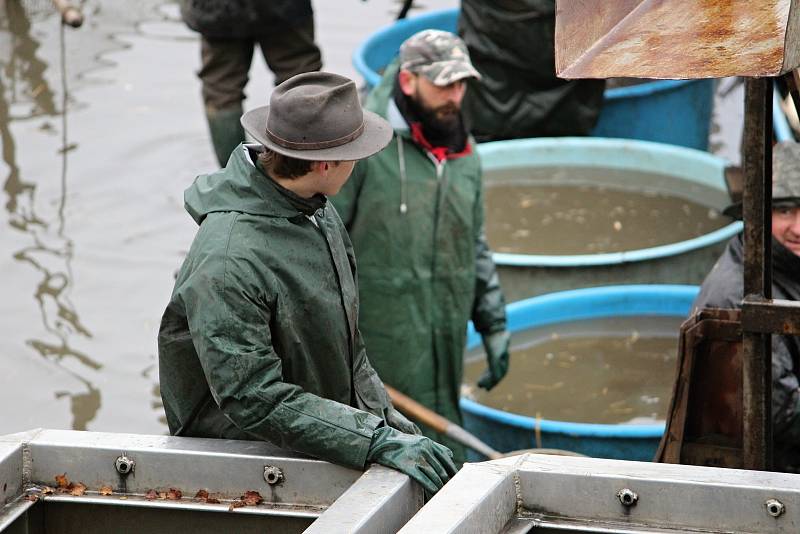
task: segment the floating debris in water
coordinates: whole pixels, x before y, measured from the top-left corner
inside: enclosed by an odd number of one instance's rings
[[[664,184],[678,179],[664,175],[598,168],[528,168],[487,172],[486,203],[486,226],[487,238],[492,249],[498,252],[547,255],[596,254],[641,249],[679,242],[715,231],[729,222],[718,210],[704,203],[706,199],[719,198],[718,191],[700,186],[693,189],[693,197],[688,199],[663,193]],[[620,180],[620,186],[613,188],[579,185],[584,182],[609,181]],[[565,180],[554,184],[551,179],[553,173],[563,173]],[[636,184],[641,190],[623,188],[625,184]],[[653,191],[643,184],[652,183],[660,189]]]
[[[559,381],[549,385],[541,384],[524,384],[524,388],[529,390],[544,391],[553,391],[559,389],[563,387],[565,383],[563,381]]]

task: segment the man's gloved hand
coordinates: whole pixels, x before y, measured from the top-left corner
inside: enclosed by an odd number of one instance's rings
[[[483,344],[487,358],[487,369],[478,380],[478,386],[488,391],[492,389],[507,373],[509,366],[509,360],[510,332],[506,330],[482,336]]]
[[[407,434],[390,427],[383,426],[376,429],[373,435],[367,456],[367,461],[377,463],[400,471],[408,475],[423,486],[430,495],[434,494],[458,471],[452,459],[452,451],[448,448],[420,435]]]

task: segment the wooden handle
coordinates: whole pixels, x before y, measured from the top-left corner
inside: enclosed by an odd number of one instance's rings
[[[463,428],[424,406],[390,386],[384,384],[386,390],[396,408],[405,415],[443,434],[493,460],[503,458],[503,454],[493,449]]]
[[[448,426],[452,424],[449,420],[422,405],[411,398],[388,385],[384,384],[385,388],[391,399],[393,404],[399,411],[413,419],[422,423],[441,433],[447,433]]]

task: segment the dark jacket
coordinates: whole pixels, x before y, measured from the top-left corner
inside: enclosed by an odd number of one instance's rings
[[[185,194],[186,208],[200,227],[176,280],[174,291],[163,317],[158,338],[161,393],[170,430],[172,435],[261,440],[352,467],[363,468],[373,433],[385,420],[399,429],[414,432],[414,427],[392,409],[385,390],[367,359],[358,327],[358,300],[353,249],[338,215],[331,206],[308,210],[252,165],[241,144],[232,154],[225,169],[198,178]]]
[[[472,319],[479,333],[486,334],[505,330],[504,301],[492,257],[484,236],[483,198],[480,163],[476,153],[436,163],[433,156],[411,139],[411,134],[392,97],[398,66],[396,61],[387,68],[382,81],[369,96],[366,107],[389,120],[395,130],[395,137],[385,150],[357,164],[352,176],[339,194],[332,198],[351,236],[358,261],[361,304],[360,321],[370,359],[384,381],[453,421],[461,423],[459,403],[467,322]],[[428,434],[453,449],[457,460],[463,461],[463,447],[441,435]]]
[[[459,21],[459,33],[467,44],[472,62],[484,79],[480,81],[470,81],[463,105],[472,132],[479,141],[546,136],[588,135],[596,123],[602,104],[605,84],[603,80],[564,80],[556,77],[554,47],[555,17],[555,0],[462,0]]]
[[[794,468],[800,467],[800,336],[772,335],[772,396],[773,430],[775,449],[775,467],[783,469],[790,465]],[[693,311],[706,307],[721,308],[740,308],[743,295],[743,247],[742,234],[730,240],[725,250],[703,283],[700,292],[692,305]],[[800,258],[773,239],[773,273],[772,296],[777,299],[800,300]]]
[[[216,38],[235,38],[239,39],[263,37],[271,31],[287,26],[291,27],[313,16],[310,0],[181,0],[180,5],[182,18],[189,27],[207,37]]]

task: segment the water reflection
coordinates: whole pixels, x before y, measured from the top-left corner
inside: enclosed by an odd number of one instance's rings
[[[160,386],[157,380],[157,365],[155,361],[141,372],[141,376],[149,381],[153,382],[153,385],[150,391],[151,400],[150,405],[151,409],[159,413],[159,422],[166,426],[167,422],[163,407],[163,403],[160,390]],[[155,356],[153,356],[153,360],[155,360]]]
[[[87,0],[81,3],[87,22],[79,29],[62,28],[50,0],[0,0],[0,179],[5,193],[0,218],[9,227],[0,233],[0,266],[3,276],[0,333],[0,366],[9,371],[0,391],[0,435],[39,426],[64,428],[153,433],[166,432],[158,385],[155,344],[158,321],[173,282],[172,275],[195,227],[182,209],[181,194],[193,177],[210,166],[201,156],[207,152],[204,126],[196,80],[197,38],[179,20],[177,3],[158,0]]]
[[[48,65],[36,55],[40,45],[32,35],[30,21],[22,3],[4,2],[7,26],[2,29],[10,35],[9,57],[0,59],[5,76],[0,77],[0,135],[3,141],[3,158],[9,170],[4,185],[8,198],[6,206],[9,216],[9,225],[16,230],[27,234],[32,243],[13,254],[14,259],[32,266],[41,275],[33,297],[39,306],[43,326],[51,336],[43,339],[31,338],[25,342],[44,358],[65,370],[83,386],[79,391],[54,391],[55,399],[69,397],[72,416],[72,428],[84,431],[96,415],[101,403],[101,393],[85,375],[84,370],[98,371],[103,365],[70,345],[73,336],[91,337],[91,332],[81,322],[78,312],[69,297],[73,282],[72,268],[73,242],[66,234],[64,213],[67,191],[67,168],[68,154],[72,145],[68,144],[67,125],[69,93],[65,74],[64,27],[60,29],[62,87],[60,103],[56,104],[56,94],[44,76]],[[58,205],[54,213],[37,214],[36,201],[37,182],[22,179],[15,154],[15,142],[10,129],[11,122],[28,120],[43,116],[59,116],[61,124],[60,192]],[[12,116],[10,103],[20,108],[22,103],[31,104],[29,113]],[[80,363],[76,369],[64,364],[68,358]],[[10,87],[3,86],[3,78],[10,81]]]

